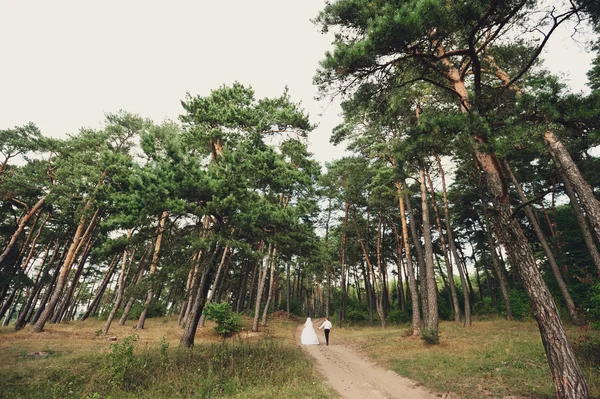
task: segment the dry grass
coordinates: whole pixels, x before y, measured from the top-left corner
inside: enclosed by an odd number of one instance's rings
[[[422,340],[406,336],[408,326],[392,327],[383,330],[379,328],[346,328],[335,331],[335,339],[362,350],[378,363],[439,392],[452,392],[466,398],[510,397],[553,398],[555,393],[537,326],[534,322],[510,322],[502,320],[476,322],[473,326],[466,328],[451,322],[441,322],[440,327],[440,345],[428,345]],[[590,390],[591,397],[600,398],[600,359],[595,363],[580,359]],[[600,343],[600,332],[571,327],[569,331],[571,340],[581,352],[586,350],[585,343],[593,342]]]
[[[310,361],[295,344],[294,333],[298,321],[279,318],[273,320],[259,333],[249,332],[252,320],[245,318],[243,331],[223,345],[223,341],[213,330],[214,323],[207,322],[206,327],[197,331],[194,350],[183,350],[178,347],[183,330],[176,324],[176,317],[148,319],[144,330],[134,330],[134,320],[122,327],[113,324],[108,336],[99,335],[105,322],[91,319],[56,325],[48,324],[42,334],[31,334],[28,328],[18,332],[8,327],[0,328],[0,398],[86,398],[191,397],[218,397],[275,398],[286,392],[287,397],[312,397],[327,398],[336,397],[313,372]],[[134,345],[135,368],[141,370],[130,370],[125,378],[134,381],[133,388],[123,389],[112,380],[107,365],[107,360],[116,346],[124,345],[125,337],[137,336]],[[30,356],[34,352],[46,352],[49,356],[42,357]],[[135,386],[138,379],[149,379],[144,386]],[[263,366],[253,371],[254,362],[262,362]],[[275,370],[269,370],[268,361],[278,365]],[[116,343],[107,339],[113,336],[117,337]],[[247,365],[240,370],[242,364]]]

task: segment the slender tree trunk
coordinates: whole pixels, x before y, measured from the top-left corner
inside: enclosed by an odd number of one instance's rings
[[[112,260],[107,270],[95,296],[92,302],[84,314],[81,318],[82,321],[85,320],[92,315],[98,307],[99,304],[107,286],[111,279],[115,269],[117,263],[118,255],[115,255]]]
[[[165,228],[166,221],[168,213],[166,210],[162,212],[157,229],[157,235],[153,255],[150,266],[149,279],[150,279],[156,274],[157,270],[158,261],[161,247],[162,239]],[[151,282],[149,287],[144,305],[144,308],[138,320],[136,327],[136,329],[143,329],[147,315],[151,305],[154,294],[152,283],[154,282]]]
[[[446,229],[448,237],[448,245],[458,271],[462,289],[463,290],[464,310],[464,325],[469,326],[472,324],[471,315],[471,310],[469,292],[468,281],[461,267],[461,262],[455,243],[452,226],[451,226],[446,184],[445,173],[442,166],[441,159],[438,155],[435,156],[438,166],[438,170],[439,170],[442,183],[442,195],[444,207],[444,212],[446,225]]]
[[[255,304],[255,311],[252,330],[254,332],[259,332],[259,321],[261,305],[262,297],[265,286],[266,279],[269,266],[271,261],[271,257],[275,256],[276,254],[277,247],[272,248],[271,244],[269,243],[266,257],[263,258],[263,263],[261,267]]]
[[[43,195],[30,210],[26,209],[26,213],[21,219],[17,228],[9,240],[8,244],[0,255],[0,264],[2,263],[13,247],[26,226],[31,217],[37,213],[44,203],[47,195]]]
[[[426,291],[428,307],[427,318],[423,321],[431,343],[439,343],[439,337],[438,315],[437,296],[437,288],[434,271],[433,260],[433,252],[429,216],[429,212],[427,200],[427,192],[425,184],[424,167],[421,165],[419,169],[419,180],[421,191],[421,200],[423,224],[422,224],[424,239],[426,274],[425,272],[426,281],[422,284],[427,287]]]
[[[345,316],[346,285],[345,254],[345,249],[347,236],[348,216],[350,206],[350,202],[346,199],[345,205],[344,222],[343,229],[340,252],[341,276],[340,286],[341,290],[340,308],[339,315],[339,327],[342,327]]]
[[[102,334],[106,335],[109,330],[113,320],[121,304],[125,287],[125,274],[127,262],[128,252],[128,246],[126,246],[123,252],[121,267],[121,270],[119,276],[117,288],[117,294],[114,303],[113,307],[110,312],[103,329]],[[133,231],[132,229],[128,229],[127,234],[127,241],[131,238]]]
[[[412,262],[411,249],[408,234],[408,227],[406,219],[406,213],[404,200],[404,196],[402,192],[402,187],[399,181],[396,181],[396,185],[398,193],[399,208],[402,227],[402,237],[404,245],[404,250],[406,258],[407,272],[409,280],[409,289],[411,297],[412,313],[412,324],[413,336],[420,336],[420,320],[419,303],[416,279]],[[396,239],[400,239],[397,229],[395,229]]]
[[[272,299],[274,295],[273,291],[274,287],[275,273],[274,274],[276,259],[275,255],[273,256],[270,263],[270,276],[269,280],[268,293],[266,303],[263,311],[261,323],[262,327],[267,325],[267,319],[269,307]],[[277,247],[275,247],[274,252],[276,251]]]
[[[202,306],[207,306],[211,303],[216,291],[220,281],[222,278],[221,276],[225,262],[229,252],[229,245],[226,245],[224,248],[220,263],[217,269],[213,285],[213,289],[208,292],[208,296],[204,301],[204,305]],[[200,317],[198,327],[203,328],[205,324],[206,315],[202,314]]]
[[[574,191],[573,186],[560,167],[559,170],[569,199],[574,213],[576,217],[589,252],[593,262],[598,270],[598,274],[600,277],[600,254],[596,245],[589,227],[584,215],[581,209],[580,204]]]
[[[432,198],[432,204],[435,216],[436,216],[436,223],[446,266],[446,270],[448,277],[448,285],[450,289],[451,297],[451,302],[453,306],[455,322],[460,322],[461,317],[459,304],[453,274],[452,266],[449,260],[448,251],[443,232],[437,205],[437,202],[435,198],[436,194],[434,189],[432,180],[428,171],[426,169],[426,175],[429,185]]]
[[[59,247],[59,241],[56,240],[54,251],[49,264],[46,264],[46,260],[49,254],[51,243],[47,243],[45,252],[40,263],[38,274],[36,275],[32,289],[26,303],[20,312],[15,324],[15,330],[21,330],[26,324],[28,315],[35,299],[37,298],[42,287],[42,282],[47,275],[57,251]]]
[[[195,334],[197,330],[198,323],[204,307],[204,301],[207,295],[210,284],[208,283],[210,270],[210,264],[205,266],[197,289],[197,291],[194,296],[194,303],[185,324],[184,332],[180,341],[180,346],[188,348],[192,347],[194,343]]]
[[[538,238],[553,272],[555,279],[567,306],[567,308],[573,324],[577,325],[581,324],[577,312],[576,307],[571,297],[567,287],[561,274],[560,269],[544,234],[539,224],[538,220],[530,206],[526,205],[524,210]],[[507,161],[504,161],[504,165],[509,176],[513,183],[521,201],[524,203],[527,201],[519,183],[513,173]]]
[[[38,333],[42,332],[45,325],[61,296],[68,273],[77,254],[77,249],[80,248],[82,241],[85,237],[82,235],[86,222],[86,214],[90,209],[93,202],[93,196],[87,200],[83,210],[83,216],[81,217],[77,228],[66,256],[51,297],[49,302],[37,321],[33,326],[31,330],[32,333]],[[104,172],[100,181],[97,185],[98,189],[102,184],[105,176],[107,172]]]
[[[427,320],[429,307],[428,302],[428,296],[427,291],[425,258],[419,235],[417,229],[417,225],[415,216],[411,205],[410,198],[407,194],[405,197],[405,204],[409,219],[409,224],[411,235],[416,252],[418,271],[418,277],[417,286],[420,291],[422,315],[423,320]]]
[[[600,243],[600,203],[594,196],[592,188],[584,179],[570,155],[560,140],[556,137],[552,131],[548,130],[544,135],[544,139],[549,148],[550,153],[560,170],[562,175],[569,181],[579,197],[579,198],[594,232],[596,238]]]
[[[497,255],[495,242],[492,233],[492,227],[489,219],[487,205],[487,203],[484,199],[483,204],[483,212],[486,234],[495,273],[498,280],[505,305],[506,311],[505,316],[507,320],[513,320],[513,316],[508,287],[508,278],[503,264]]]

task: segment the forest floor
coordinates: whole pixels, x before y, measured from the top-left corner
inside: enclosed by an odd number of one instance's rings
[[[326,346],[323,332],[318,330],[320,345],[301,345],[300,340],[301,333],[304,325],[302,324],[297,327],[295,336],[298,344],[314,358],[316,369],[325,379],[326,383],[345,399],[381,398],[426,399],[436,398],[437,396],[429,392],[413,381],[403,377],[392,371],[383,369],[360,353],[350,347],[335,342],[335,329],[333,329],[330,338],[330,345]],[[316,331],[323,319],[312,322]]]

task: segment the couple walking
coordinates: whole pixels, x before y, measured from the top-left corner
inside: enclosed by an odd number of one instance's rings
[[[308,317],[304,325],[304,328],[301,335],[301,343],[305,345],[318,345],[319,341],[310,317]],[[332,325],[328,318],[325,318],[325,320],[318,329],[324,329],[326,342],[327,346],[329,342],[329,335]]]

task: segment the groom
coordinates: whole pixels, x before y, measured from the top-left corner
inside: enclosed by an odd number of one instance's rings
[[[329,321],[327,317],[326,317],[324,322],[323,322],[319,328],[320,329],[324,328],[324,331],[326,340],[326,344],[328,347],[329,341],[329,334],[332,327],[332,323]]]

